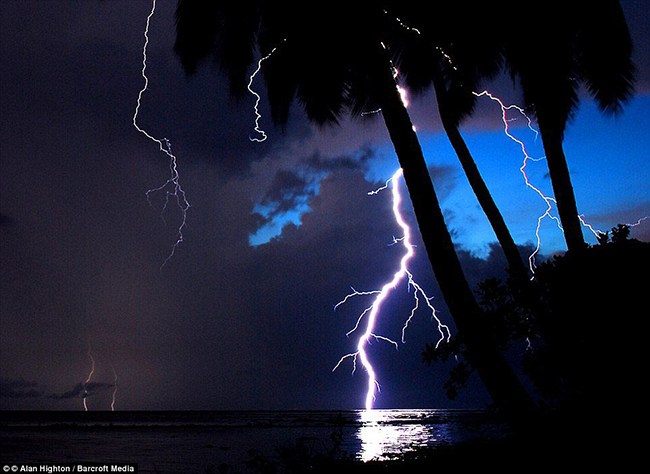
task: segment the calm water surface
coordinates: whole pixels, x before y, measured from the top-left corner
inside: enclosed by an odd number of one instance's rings
[[[0,445],[0,462],[108,462],[138,463],[139,472],[206,472],[225,464],[244,471],[246,461],[256,457],[278,462],[282,453],[352,457],[362,460],[388,459],[423,446],[454,444],[477,439],[492,439],[507,435],[506,427],[494,416],[481,411],[420,409],[416,410],[328,411],[221,411],[199,412],[3,412],[1,416]]]

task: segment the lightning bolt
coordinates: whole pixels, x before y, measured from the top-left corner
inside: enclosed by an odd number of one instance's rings
[[[398,348],[398,343],[390,339],[375,333],[375,327],[380,314],[382,304],[402,281],[407,281],[407,287],[413,289],[414,305],[409,316],[402,327],[402,343],[405,343],[405,333],[420,304],[421,297],[431,312],[432,317],[437,323],[437,328],[440,335],[436,348],[444,340],[449,340],[451,336],[449,327],[441,322],[432,304],[431,299],[414,279],[408,268],[408,263],[415,254],[414,246],[411,242],[411,230],[402,216],[400,211],[401,197],[399,186],[399,179],[402,175],[402,170],[398,169],[384,186],[367,194],[374,195],[392,185],[392,209],[395,220],[403,233],[403,237],[394,239],[392,244],[401,244],[404,249],[399,268],[394,274],[391,280],[385,283],[380,290],[366,291],[358,291],[352,288],[352,293],[346,295],[344,299],[335,305],[335,309],[354,297],[361,296],[375,296],[372,304],[361,313],[353,329],[347,333],[348,336],[358,330],[365,319],[365,331],[357,338],[356,351],[342,356],[333,369],[334,372],[346,359],[353,359],[353,374],[356,370],[358,358],[367,374],[367,389],[365,399],[365,409],[371,410],[377,394],[380,389],[375,370],[370,361],[366,349],[372,340],[382,340],[391,344]]]
[[[593,225],[586,221],[584,215],[580,214],[578,217],[581,224],[594,234],[595,237],[597,237],[603,232],[600,230],[595,228]]]
[[[390,61],[393,78],[395,81],[397,90],[400,96],[400,98],[405,108],[409,107],[410,103],[407,89],[402,86],[398,84],[399,69],[393,64],[392,60]],[[380,108],[374,110],[361,112],[360,116],[372,115],[381,113],[382,109]],[[387,46],[382,42],[380,42],[383,49],[388,50]],[[412,125],[413,131],[417,131],[415,125]],[[419,35],[419,31],[415,29],[411,29],[418,33]],[[400,24],[404,25],[400,21]]]
[[[397,80],[399,75],[399,71],[397,67],[393,66],[393,78],[394,78],[396,82],[396,86],[400,96],[402,102],[405,108],[408,108],[410,104],[409,98],[408,97],[408,93],[407,89],[397,83]],[[413,128],[415,132],[415,127],[413,127]]]
[[[628,227],[636,227],[640,225],[646,220],[650,218],[650,216],[646,216],[639,219],[634,223],[629,223],[625,225]]]
[[[111,406],[111,411],[115,411],[116,400],[118,388],[118,376],[116,371],[113,365],[111,363],[111,368],[114,378],[113,387],[112,398],[110,408]]]
[[[149,204],[153,206],[150,199],[151,195],[156,193],[163,192],[165,193],[164,203],[161,212],[161,217],[165,223],[164,215],[170,200],[174,200],[181,213],[181,222],[177,230],[176,239],[169,254],[161,266],[161,270],[173,257],[177,248],[184,240],[184,236],[183,231],[186,225],[188,209],[191,207],[186,197],[186,194],[180,183],[180,177],[177,165],[177,158],[172,152],[171,142],[166,138],[156,138],[138,125],[138,116],[140,109],[143,95],[148,89],[149,80],[146,73],[147,65],[147,52],[149,41],[149,34],[150,22],[156,11],[156,0],[153,0],[151,10],[146,20],[146,24],[144,32],[144,42],[142,50],[142,63],[141,76],[144,82],[142,89],[138,93],[136,105],[132,119],[132,123],[135,129],[149,139],[158,145],[160,151],[164,153],[169,159],[169,168],[170,172],[169,177],[161,186],[151,189],[146,192],[146,197]]]
[[[260,137],[249,137],[249,140],[256,142],[264,142],[267,138],[266,132],[260,128],[259,122],[262,116],[259,111],[259,105],[262,97],[252,88],[253,81],[257,75],[261,70],[263,62],[270,58],[278,48],[276,45],[269,53],[258,60],[257,66],[253,73],[250,75],[247,87],[248,91],[255,97],[254,110],[255,115],[254,130]]]
[[[518,144],[524,157],[520,169],[522,175],[526,186],[539,195],[546,205],[546,208],[542,214],[538,216],[535,230],[536,242],[536,247],[528,257],[530,271],[534,274],[536,266],[535,259],[541,248],[541,240],[540,231],[543,220],[549,218],[555,221],[561,231],[562,227],[558,217],[552,214],[553,206],[556,202],[554,197],[548,196],[541,190],[532,184],[526,171],[529,161],[540,161],[546,157],[534,158],[528,153],[525,143],[510,133],[510,119],[508,119],[508,111],[513,110],[517,111],[527,122],[527,127],[535,134],[536,139],[538,135],[537,131],[532,125],[532,121],[522,108],[516,105],[506,105],[502,100],[486,90],[479,93],[471,92],[478,97],[487,97],[498,104],[501,110],[504,134],[513,141]]]
[[[545,202],[547,206],[545,212],[538,217],[535,233],[537,241],[536,247],[529,257],[529,269],[534,276],[535,264],[535,258],[541,248],[540,230],[542,221],[547,217],[556,221],[559,230],[563,231],[559,218],[551,214],[553,206],[556,201],[553,197],[545,195],[542,191],[531,183],[526,172],[526,167],[529,161],[542,161],[545,157],[534,158],[530,156],[523,141],[519,140],[510,133],[509,122],[517,119],[507,119],[507,112],[513,109],[520,113],[526,120],[528,129],[532,131],[537,139],[539,133],[532,125],[531,119],[525,112],[523,108],[516,105],[510,105],[506,106],[504,102],[493,94],[486,90],[482,92],[471,92],[478,97],[485,96],[498,103],[501,109],[505,135],[518,144],[522,151],[524,158],[520,171],[524,179],[526,186],[530,188],[540,196]],[[597,238],[603,233],[601,230],[597,229],[585,219],[584,215],[579,215],[578,217],[582,225],[586,228]],[[434,47],[445,59],[452,68],[452,69],[457,70],[451,56],[439,46]],[[398,17],[394,19],[404,28],[421,35],[421,32],[417,29],[404,24]],[[650,216],[646,216],[631,224],[625,224],[629,227],[635,227],[639,225]]]
[[[548,196],[530,182],[526,169],[529,161],[541,161],[546,157],[534,158],[528,153],[525,143],[510,133],[510,120],[507,116],[508,112],[513,109],[520,113],[527,121],[527,126],[538,138],[538,131],[532,126],[532,122],[530,118],[521,107],[514,105],[505,105],[503,101],[485,89],[483,92],[472,92],[475,96],[480,97],[485,96],[498,103],[501,109],[505,135],[520,146],[522,152],[524,157],[520,171],[527,186],[540,196],[546,205],[545,211],[538,217],[535,232],[537,243],[535,248],[528,258],[530,272],[534,275],[536,266],[535,259],[541,248],[541,240],[540,231],[543,220],[549,218],[555,221],[559,229],[563,231],[559,218],[552,214],[553,204],[557,204],[554,197]],[[451,56],[443,49],[439,45],[433,48],[440,53],[454,71],[458,70]],[[396,17],[394,19],[401,27],[418,35],[422,34],[420,30],[409,26],[400,19]],[[585,228],[586,227],[597,237],[601,232],[585,221],[582,215],[578,217]],[[385,9],[383,13],[388,14]],[[402,94],[401,88],[399,93]]]
[[[88,346],[88,350],[87,354],[89,359],[91,363],[91,367],[87,377],[84,383],[83,392],[82,396],[83,402],[84,411],[88,411],[87,401],[88,393],[87,386],[92,380],[95,370],[95,360],[92,354],[90,343]]]
[[[526,167],[529,161],[541,161],[546,157],[534,158],[530,156],[523,141],[513,136],[510,132],[510,121],[507,117],[507,111],[515,109],[527,122],[527,127],[534,132],[536,139],[538,136],[538,131],[532,126],[532,122],[530,118],[521,107],[514,105],[505,105],[503,101],[486,90],[480,93],[474,92],[472,93],[478,97],[485,96],[498,103],[501,109],[505,135],[515,142],[519,145],[524,156],[523,162],[520,171],[524,179],[526,186],[530,188],[542,198],[546,204],[546,210],[538,217],[535,232],[537,243],[536,247],[529,257],[529,268],[534,275],[535,266],[535,258],[541,248],[540,228],[543,220],[548,217],[556,222],[559,229],[563,231],[559,218],[551,214],[553,207],[556,202],[555,198],[544,194],[540,189],[533,185],[530,181],[526,171]],[[597,238],[603,231],[597,229],[591,224],[587,222],[583,215],[579,215],[578,217],[582,225],[586,228]],[[646,218],[641,218],[635,225],[639,224]]]

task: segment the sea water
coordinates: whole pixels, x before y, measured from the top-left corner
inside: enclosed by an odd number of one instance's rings
[[[495,416],[482,411],[463,410],[414,409],[410,410],[310,411],[176,411],[100,412],[2,412],[0,427],[0,460],[4,463],[76,463],[81,462],[138,463],[138,472],[217,472],[226,468],[246,472],[246,466],[256,462],[282,463],[287,456],[319,456],[355,458],[362,461],[391,459],[424,446],[452,445],[480,439],[493,439],[507,435],[506,425]]]

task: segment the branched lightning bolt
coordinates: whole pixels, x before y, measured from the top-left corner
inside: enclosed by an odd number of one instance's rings
[[[180,178],[177,166],[177,157],[172,153],[171,142],[166,138],[158,139],[139,126],[137,121],[143,95],[148,88],[149,79],[146,73],[147,65],[147,50],[149,42],[149,30],[151,20],[156,10],[156,0],[153,0],[151,10],[146,20],[146,24],[144,34],[144,42],[142,50],[142,64],[141,75],[144,81],[143,87],[138,94],[137,101],[132,121],[134,128],[145,136],[150,140],[158,144],[159,150],[165,154],[169,159],[170,177],[159,187],[148,190],[146,194],[147,199],[151,206],[150,195],[159,192],[165,192],[165,199],[161,214],[164,222],[164,214],[170,199],[174,199],[181,213],[181,222],[178,228],[176,239],[169,254],[162,264],[161,268],[165,266],[174,255],[177,248],[184,240],[183,231],[186,225],[187,213],[191,206],[186,198],[186,194],[180,183]]]
[[[264,142],[267,138],[266,132],[260,128],[259,123],[261,116],[259,109],[259,105],[262,97],[251,87],[255,78],[260,71],[262,67],[263,62],[270,58],[278,48],[276,45],[269,53],[258,60],[257,66],[253,73],[250,75],[247,87],[248,90],[255,98],[254,108],[255,118],[254,130],[260,137],[249,137],[249,140],[256,142]]]
[[[534,274],[535,268],[535,258],[541,248],[541,243],[540,230],[542,222],[547,217],[554,220],[557,224],[559,229],[563,231],[559,218],[552,214],[553,206],[556,201],[554,197],[545,195],[542,191],[531,183],[526,172],[526,167],[529,161],[540,161],[546,157],[534,158],[530,156],[523,141],[518,139],[510,133],[509,119],[507,117],[508,111],[513,109],[517,111],[526,119],[528,128],[534,133],[537,139],[538,134],[537,130],[532,126],[532,122],[530,118],[521,107],[514,105],[505,105],[502,100],[486,90],[482,92],[471,92],[478,97],[485,96],[498,103],[501,109],[505,135],[515,142],[519,145],[524,156],[520,169],[526,185],[540,196],[544,201],[546,205],[546,209],[538,218],[535,233],[537,241],[536,247],[529,257],[529,267],[532,274]],[[439,46],[434,46],[435,50],[439,52],[453,70],[457,71],[458,69],[450,55],[443,49]],[[402,27],[407,30],[415,33],[421,35],[420,30],[406,25],[400,18],[394,17],[395,21]],[[582,224],[586,227],[597,237],[601,233],[585,221],[582,215],[579,218]]]
[[[411,242],[411,230],[400,213],[401,196],[398,181],[402,174],[401,168],[387,181],[386,185],[367,194],[374,195],[392,185],[392,210],[396,222],[403,232],[403,237],[399,239],[394,239],[394,244],[401,243],[405,251],[401,259],[399,268],[391,280],[384,284],[381,290],[365,291],[358,291],[352,288],[352,293],[346,295],[344,299],[335,305],[335,309],[353,297],[360,296],[375,296],[372,304],[361,313],[353,329],[347,333],[348,336],[356,331],[364,319],[366,323],[364,332],[358,337],[356,351],[342,356],[332,371],[339,367],[344,360],[351,358],[353,362],[353,373],[356,369],[358,358],[366,371],[368,378],[365,405],[365,409],[372,409],[379,385],[375,371],[368,357],[366,347],[372,339],[386,341],[398,348],[398,343],[386,337],[375,334],[375,327],[383,303],[400,282],[406,280],[408,287],[414,290],[414,306],[402,329],[402,342],[405,343],[405,332],[418,309],[421,296],[430,310],[433,318],[436,322],[440,336],[436,347],[444,340],[448,341],[451,335],[449,327],[441,322],[436,313],[435,309],[431,303],[431,299],[414,279],[408,268],[408,263],[415,254],[414,246]]]
[[[524,179],[526,186],[539,195],[546,205],[546,209],[537,219],[537,223],[535,231],[536,239],[536,247],[528,257],[530,270],[533,275],[536,267],[535,258],[541,248],[541,242],[540,231],[543,220],[549,218],[555,221],[559,229],[562,230],[562,226],[558,217],[552,214],[553,206],[556,201],[554,197],[548,196],[542,191],[531,183],[527,174],[526,169],[529,161],[540,161],[546,157],[533,158],[528,152],[525,143],[521,140],[515,137],[510,131],[510,120],[507,116],[508,111],[515,110],[527,121],[527,127],[538,137],[538,132],[533,126],[530,118],[521,107],[514,105],[505,105],[503,101],[486,90],[479,93],[473,92],[475,96],[480,97],[485,96],[499,104],[502,114],[502,120],[504,127],[504,134],[513,141],[518,144],[524,157],[520,171]]]
[[[91,367],[87,377],[84,383],[82,396],[83,402],[84,411],[88,411],[87,400],[88,395],[89,395],[87,387],[92,380],[95,370],[95,360],[92,354],[90,343],[88,346],[88,350],[87,354],[89,359],[91,363]]]
[[[541,248],[540,228],[543,220],[548,217],[556,222],[559,229],[563,231],[559,218],[551,213],[556,201],[554,197],[548,196],[530,182],[529,178],[526,172],[526,167],[529,161],[540,161],[546,157],[534,158],[530,156],[523,141],[517,138],[510,133],[510,121],[507,117],[507,111],[515,109],[527,122],[527,127],[535,134],[536,139],[539,133],[533,126],[530,118],[521,107],[514,105],[505,105],[503,101],[486,90],[480,93],[474,92],[472,93],[478,97],[485,96],[498,103],[501,109],[505,135],[520,146],[524,158],[520,171],[524,179],[526,185],[540,196],[546,204],[546,210],[538,217],[535,232],[537,243],[535,248],[529,257],[529,266],[530,270],[534,275],[535,267],[535,258]],[[583,215],[579,215],[578,217],[582,225],[591,231],[597,238],[602,232],[586,221]]]

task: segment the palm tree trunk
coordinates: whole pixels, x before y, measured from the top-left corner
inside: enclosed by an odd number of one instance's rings
[[[421,147],[407,111],[402,102],[384,50],[374,65],[374,75],[383,117],[400,163],[422,237],[435,275],[447,305],[466,346],[469,362],[474,366],[495,403],[508,414],[519,417],[524,413],[531,413],[534,408],[534,403],[499,349],[489,329],[463,272],[450,235],[447,228],[427,167]]]
[[[439,75],[434,75],[434,87],[438,103],[438,108],[442,123],[449,140],[457,155],[470,185],[498,240],[505,254],[511,276],[521,285],[526,285],[528,280],[528,273],[523,260],[502,215],[493,199],[489,190],[479,171],[473,158],[456,124],[449,117],[449,105],[446,96],[446,91]]]
[[[562,144],[563,140],[562,133],[556,131],[555,127],[549,126],[544,121],[538,120],[542,140],[548,166],[551,181],[566,242],[568,251],[579,252],[586,247],[583,235],[573,188]]]

